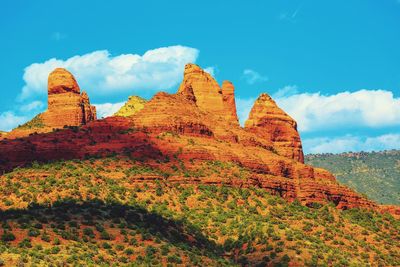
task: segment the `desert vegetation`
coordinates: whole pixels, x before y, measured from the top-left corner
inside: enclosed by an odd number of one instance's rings
[[[176,183],[169,180],[177,174],[187,178],[208,176],[213,174],[239,176],[246,180],[246,170],[234,164],[215,161],[206,162],[198,169],[165,161],[163,169],[155,169],[137,159],[125,157],[111,157],[100,159],[93,158],[82,161],[63,161],[45,164],[34,163],[31,167],[18,169],[0,177],[1,212],[0,239],[0,261],[5,265],[67,265],[160,266],[174,266],[178,265],[207,266],[287,266],[291,264],[310,266],[363,266],[371,264],[378,266],[395,266],[400,264],[400,223],[390,215],[359,209],[339,211],[331,204],[304,207],[297,201],[290,203],[280,197],[271,195],[262,189]]]

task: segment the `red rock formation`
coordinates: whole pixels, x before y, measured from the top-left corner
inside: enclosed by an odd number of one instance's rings
[[[88,96],[85,91],[80,95],[80,89],[73,75],[66,70],[65,69],[57,68],[49,75],[48,82],[48,110],[41,115],[45,125],[55,128],[61,128],[65,126],[80,126],[96,119],[96,114],[95,107],[90,105]]]
[[[96,111],[95,107],[90,105],[89,97],[86,92],[80,93],[80,89],[73,75],[65,69],[57,68],[48,77],[48,110],[38,115],[31,121],[15,129],[7,135],[7,138],[13,138],[26,136],[32,133],[38,133],[49,132],[55,129],[62,128],[65,126],[81,126],[87,124],[88,122],[96,120]]]
[[[186,64],[184,74],[184,79],[179,88],[177,93],[182,93],[186,95],[192,95],[192,91],[195,97],[197,106],[202,110],[212,113],[218,116],[224,116],[224,112],[225,110],[222,98],[222,93],[221,89],[215,79],[209,74],[203,70],[198,66],[194,64]]]
[[[82,101],[83,113],[83,120],[82,124],[86,124],[91,121],[93,121],[97,119],[96,108],[95,106],[90,105],[90,101],[88,96],[86,92],[84,91],[83,90],[81,97]]]
[[[74,77],[71,73],[66,70],[62,68],[57,68],[51,72],[48,78],[48,95],[53,95],[65,93],[73,93],[78,94],[80,93],[80,89]]]
[[[229,81],[224,81],[222,85],[222,89],[223,101],[227,115],[226,113],[227,120],[233,123],[238,126],[239,126],[239,122],[236,110],[236,105],[234,91],[234,85]]]
[[[297,161],[304,163],[304,157],[300,137],[297,131],[297,124],[291,117],[278,107],[274,100],[268,94],[261,94],[255,103],[249,115],[248,119],[245,123],[245,129],[273,143],[273,147],[278,154]]]
[[[357,207],[378,209],[378,205],[349,189],[338,184],[330,172],[303,164],[300,138],[296,130],[296,124],[288,115],[278,108],[273,100],[266,95],[262,95],[254,105],[245,129],[232,124],[231,119],[235,118],[233,99],[233,87],[226,83],[222,91],[210,76],[194,65],[187,65],[184,80],[177,94],[158,93],[137,112],[127,117],[116,116],[88,123],[78,129],[65,129],[45,134],[34,135],[20,139],[0,141],[0,172],[11,170],[18,166],[24,166],[33,161],[45,161],[64,159],[81,159],[92,156],[103,156],[117,154],[138,158],[143,164],[162,169],[183,165],[194,173],[202,168],[205,163],[212,161],[234,163],[241,171],[237,172],[228,168],[228,174],[215,173],[205,177],[198,176],[184,177],[177,172],[167,180],[172,183],[205,184],[227,185],[241,187],[259,187],[290,200],[298,199],[306,205],[330,201],[342,209]],[[165,177],[148,176],[150,177],[132,177],[132,182],[139,183],[144,181],[151,182]]]

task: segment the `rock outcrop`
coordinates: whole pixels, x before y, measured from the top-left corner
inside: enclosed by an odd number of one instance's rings
[[[90,105],[89,97],[86,92],[80,93],[80,89],[73,75],[65,69],[57,68],[48,76],[48,109],[44,112],[36,116],[35,118],[10,132],[7,136],[7,138],[13,138],[26,136],[32,133],[40,133],[49,132],[55,129],[63,128],[66,126],[82,126],[92,121],[96,120],[96,111],[95,107]]]
[[[234,96],[234,89],[233,84],[229,82],[225,82],[221,88],[213,77],[198,66],[194,64],[187,64],[185,68],[183,81],[178,89],[178,93],[184,95],[189,99],[195,101],[196,105],[200,110],[211,114],[216,117],[227,119],[227,122],[232,123],[238,126],[239,125],[237,117]]]
[[[95,107],[90,105],[89,99],[86,92],[80,93],[80,89],[75,79],[71,73],[66,70],[61,68],[57,68],[48,76],[48,110],[41,115],[45,125],[54,128],[61,128],[65,126],[80,126],[96,119],[96,112]]]
[[[299,134],[297,130],[297,123],[291,117],[278,107],[274,100],[268,95],[264,93],[259,96],[250,112],[248,120],[245,123],[245,129],[268,141],[272,142],[272,145],[274,149],[279,155],[304,163],[304,157],[302,149],[302,146]]]
[[[254,106],[244,129],[237,124],[237,116],[235,111],[233,86],[226,81],[221,89],[215,80],[196,65],[190,64],[185,67],[184,80],[176,94],[158,93],[141,108],[128,116],[115,116],[89,123],[77,129],[67,129],[44,134],[39,134],[19,139],[0,141],[0,172],[27,165],[34,161],[44,162],[62,159],[81,159],[93,156],[97,157],[101,156],[118,155],[138,159],[144,166],[148,165],[168,173],[180,167],[169,176],[150,177],[149,183],[156,180],[182,184],[210,184],[240,187],[259,187],[290,200],[298,199],[304,204],[309,205],[331,201],[339,208],[344,209],[356,207],[379,209],[378,205],[348,188],[337,183],[335,178],[328,171],[303,164],[303,155],[300,138],[296,129],[296,122],[277,106],[275,102],[266,94],[261,95]],[[202,177],[202,169],[209,163],[224,167],[227,173],[216,173]],[[75,88],[70,85],[57,87],[56,94],[77,94],[82,98],[77,92],[65,92],[65,88]],[[145,181],[147,177],[139,177],[137,181],[133,178],[132,183]],[[36,124],[48,123],[40,117]],[[82,114],[79,118],[88,118]]]
[[[224,106],[222,98],[222,93],[221,89],[215,79],[211,77],[211,75],[203,70],[198,66],[194,64],[186,64],[184,72],[184,78],[178,90],[178,93],[182,93],[190,96],[194,95],[196,104],[201,110],[212,113],[215,115],[224,115]]]
[[[234,85],[229,81],[224,81],[222,85],[222,89],[223,101],[225,107],[227,120],[238,126],[239,126],[239,122],[237,114],[235,98],[234,89]]]
[[[144,108],[144,107],[147,102],[146,100],[138,96],[131,96],[127,99],[129,100],[120,108],[120,110],[115,113],[114,116],[117,116],[128,117],[133,115],[139,111]]]

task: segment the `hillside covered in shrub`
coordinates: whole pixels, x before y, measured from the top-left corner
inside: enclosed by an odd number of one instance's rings
[[[390,215],[362,209],[338,210],[331,204],[308,207],[302,205],[297,201],[290,203],[280,197],[271,195],[261,188],[236,188],[225,186],[181,184],[171,182],[166,178],[182,172],[183,165],[162,170],[144,166],[140,160],[120,156],[108,158],[66,161],[44,164],[34,164],[30,167],[17,169],[0,177],[0,219],[0,263],[4,265],[20,266],[27,264],[32,266],[65,264],[87,266],[125,266],[185,266],[287,266],[291,263],[300,266],[398,266],[400,262],[400,222]],[[232,164],[210,161],[204,165],[204,175],[215,173],[222,175],[228,170],[237,169],[238,175],[246,171]],[[155,174],[162,175],[163,179],[152,180]],[[188,172],[187,179],[193,179],[196,175]]]
[[[358,192],[366,195],[370,198],[382,204],[393,204],[400,205],[400,150],[389,150],[391,151],[375,152],[346,153],[338,154],[319,154],[307,155],[305,158],[306,163],[318,167],[324,168],[333,173],[340,182],[354,189]]]

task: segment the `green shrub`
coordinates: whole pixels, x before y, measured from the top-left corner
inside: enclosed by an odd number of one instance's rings
[[[5,231],[2,236],[1,239],[2,241],[7,242],[14,241],[16,239],[15,235],[11,232]]]
[[[28,232],[28,236],[32,237],[36,237],[40,235],[40,231],[36,229],[29,229]]]
[[[83,233],[85,235],[91,238],[95,238],[95,234],[92,228],[84,228]]]
[[[171,263],[182,264],[182,260],[181,257],[177,256],[179,255],[173,254],[175,255],[171,255],[167,257],[168,262]]]

